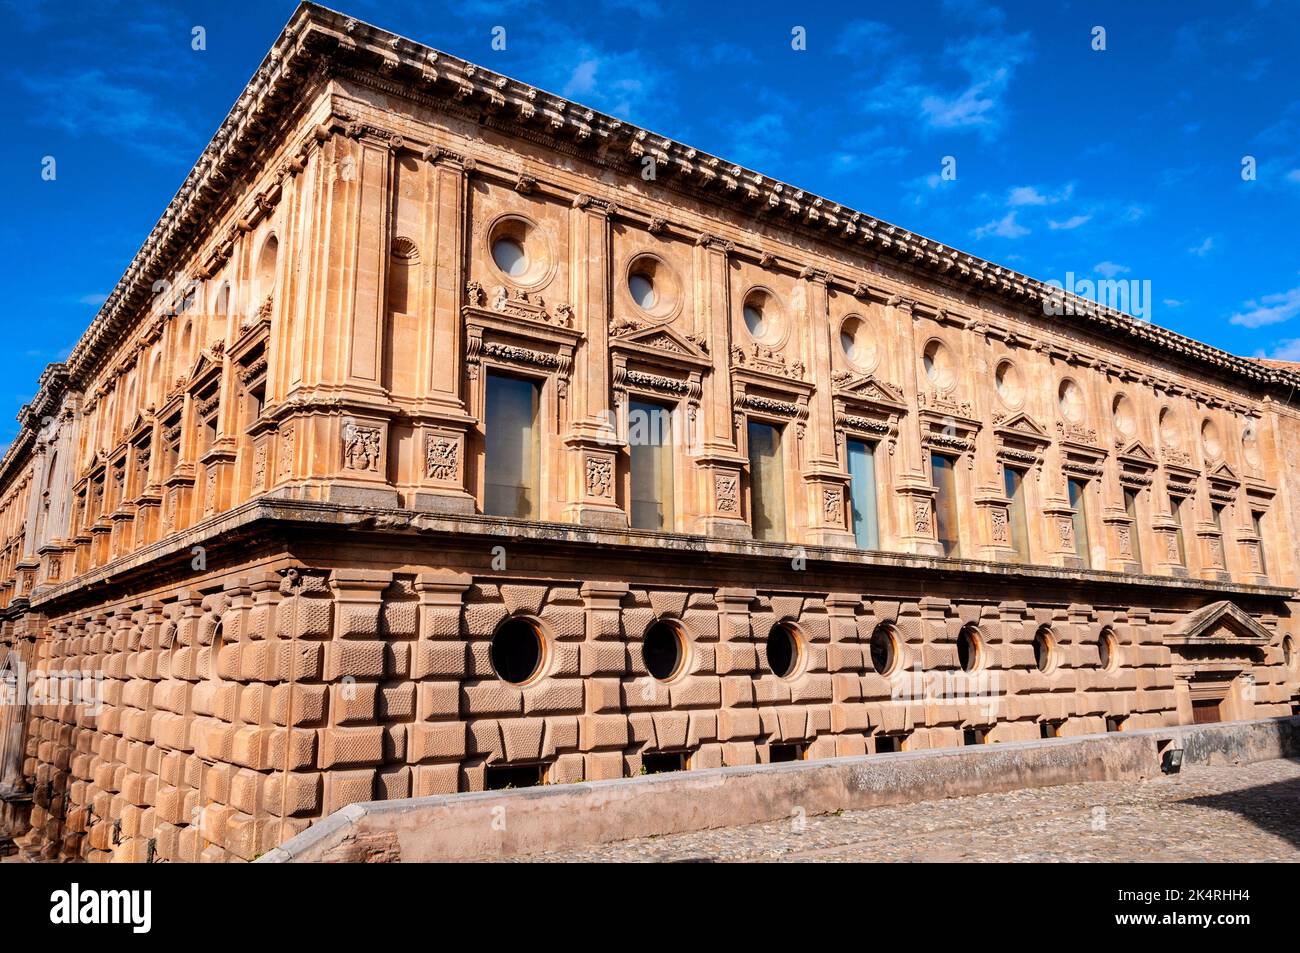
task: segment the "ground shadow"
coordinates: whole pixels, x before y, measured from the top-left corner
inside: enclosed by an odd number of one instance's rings
[[[1197,796],[1183,799],[1176,803],[1208,807],[1235,813],[1264,831],[1287,840],[1295,849],[1300,850],[1300,777],[1283,781],[1250,787],[1218,794]],[[1300,757],[1292,757],[1284,760],[1300,764]]]

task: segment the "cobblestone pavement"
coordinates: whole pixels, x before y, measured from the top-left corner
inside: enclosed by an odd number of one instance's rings
[[[974,796],[776,822],[636,840],[578,850],[555,851],[520,858],[529,861],[709,862],[814,861],[1123,862],[1300,861],[1300,761],[1280,760],[1240,766],[1197,767],[1144,782],[1095,782]]]

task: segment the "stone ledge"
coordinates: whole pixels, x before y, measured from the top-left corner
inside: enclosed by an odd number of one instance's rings
[[[775,821],[801,811],[812,814],[1088,781],[1141,780],[1159,773],[1164,750],[1182,750],[1185,765],[1255,762],[1300,754],[1300,717],[1256,721],[1184,726],[1060,739],[746,767],[717,768],[629,779],[363,803],[349,806],[264,855],[258,862],[386,861],[421,862],[492,859],[651,836]]]
[[[841,566],[883,567],[1033,580],[1063,580],[1135,587],[1152,587],[1204,593],[1232,593],[1290,600],[1297,597],[1296,589],[1174,577],[1129,574],[1097,570],[1078,570],[1039,565],[1013,564],[791,543],[775,543],[627,529],[614,530],[574,524],[518,520],[477,514],[428,513],[410,510],[363,507],[262,496],[207,519],[136,552],[54,586],[37,589],[30,598],[30,609],[47,612],[68,594],[111,583],[118,576],[180,554],[187,556],[192,547],[274,524],[297,529],[323,527],[435,537],[477,536],[548,542],[576,546],[613,546],[623,550],[664,551],[787,561],[798,550],[810,563],[831,563]]]

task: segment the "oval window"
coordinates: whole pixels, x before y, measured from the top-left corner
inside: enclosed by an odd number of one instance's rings
[[[792,675],[797,667],[800,651],[797,636],[791,626],[785,623],[778,623],[772,627],[768,636],[765,649],[766,660],[770,671],[779,677],[786,678]]]
[[[1010,361],[1003,361],[998,366],[995,373],[995,385],[998,396],[1007,406],[1014,409],[1022,405],[1024,397],[1023,379],[1019,371]]]
[[[1126,395],[1116,395],[1113,405],[1113,419],[1116,430],[1125,437],[1132,437],[1136,430],[1136,418],[1133,408],[1133,403]]]
[[[649,627],[644,636],[642,650],[644,663],[648,672],[657,680],[666,681],[671,679],[680,672],[684,659],[684,645],[680,632],[674,624],[664,621],[657,621]]]
[[[1038,671],[1045,673],[1051,670],[1054,662],[1054,648],[1050,633],[1043,627],[1035,635],[1033,643],[1035,665]]]
[[[952,386],[955,381],[955,370],[951,353],[943,343],[937,340],[932,340],[926,346],[923,352],[923,365],[926,376],[936,387],[946,390]]]
[[[874,630],[870,643],[870,653],[872,666],[877,673],[883,676],[889,676],[893,671],[897,662],[897,640],[891,626],[881,625]]]
[[[1080,422],[1084,416],[1084,403],[1082,390],[1074,381],[1067,379],[1062,381],[1058,393],[1058,403],[1061,415],[1066,419],[1072,422]]]
[[[980,663],[980,641],[976,630],[973,625],[966,625],[959,634],[957,644],[958,659],[961,670],[968,673],[978,670]]]
[[[866,369],[874,365],[876,357],[876,346],[866,322],[857,316],[850,316],[841,324],[840,335],[840,344],[846,358],[857,367]]]
[[[1113,630],[1107,629],[1102,632],[1099,641],[1099,663],[1103,670],[1112,671],[1118,662],[1117,641]]]
[[[533,678],[541,667],[543,655],[543,646],[540,634],[534,625],[524,619],[506,619],[493,636],[490,653],[491,663],[496,674],[503,680],[511,684],[523,684]]]

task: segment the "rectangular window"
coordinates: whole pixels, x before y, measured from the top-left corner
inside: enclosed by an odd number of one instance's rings
[[[875,735],[875,753],[895,753],[902,750],[902,738],[898,736],[884,735]]]
[[[1182,500],[1178,497],[1170,496],[1170,503],[1171,517],[1175,525],[1176,544],[1179,563],[1185,566],[1186,560],[1182,520]]]
[[[1068,482],[1069,503],[1073,513],[1072,517],[1075,553],[1077,557],[1081,559],[1085,568],[1091,568],[1090,550],[1088,534],[1086,506],[1086,483],[1071,478]]]
[[[173,418],[164,425],[163,442],[163,458],[165,474],[169,475],[173,473],[179,461],[180,441],[180,434],[181,430],[179,418]]]
[[[1264,535],[1262,525],[1264,514],[1258,511],[1252,511],[1252,525],[1254,532],[1258,539],[1257,545],[1260,571],[1260,575],[1267,575],[1267,566],[1265,556],[1265,548]]]
[[[1004,484],[1006,497],[1010,500],[1008,512],[1011,542],[1019,562],[1029,562],[1029,552],[1027,518],[1025,505],[1024,472],[1011,467],[1004,467]]]
[[[874,445],[861,440],[847,440],[847,447],[852,527],[856,543],[859,549],[874,550],[879,549],[879,535],[874,454]]]
[[[943,555],[957,558],[960,554],[957,509],[955,463],[953,459],[934,452],[931,457],[932,481],[936,490],[934,507],[936,537],[942,547]]]
[[[213,447],[216,442],[218,435],[218,424],[216,414],[213,415],[202,422],[201,429],[203,440],[202,450],[205,451]]]
[[[631,484],[630,519],[632,528],[655,530],[672,530],[674,525],[673,504],[673,473],[671,411],[656,405],[632,400],[629,405],[628,434]]]
[[[751,513],[754,539],[784,541],[786,532],[784,499],[785,485],[781,455],[781,432],[777,427],[749,420],[747,431],[750,472]]]
[[[1138,516],[1138,510],[1137,491],[1125,488],[1123,491],[1125,512],[1130,521],[1130,543],[1132,558],[1138,565],[1140,570],[1144,568],[1143,564],[1140,541],[1141,531]]]
[[[1216,529],[1222,532],[1222,517],[1224,505],[1215,503],[1217,504],[1212,504],[1212,519]]]
[[[489,373],[486,380],[486,405],[485,414],[486,446],[484,512],[493,515],[521,518],[535,518],[539,512],[537,494],[540,482],[540,467],[538,413],[540,401],[540,386],[532,381]]]
[[[265,407],[265,383],[263,382],[252,388],[248,391],[247,400],[248,423],[256,422],[260,418]]]

